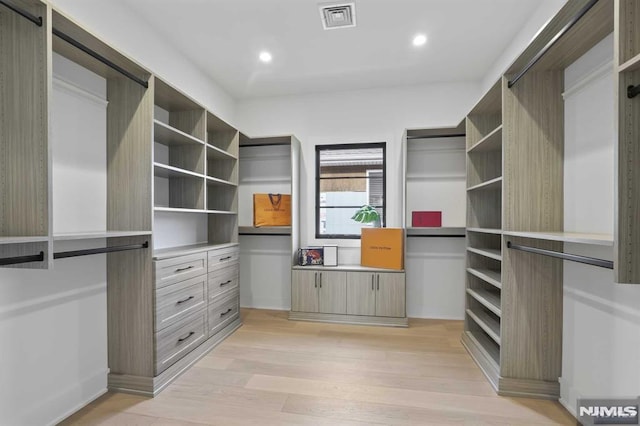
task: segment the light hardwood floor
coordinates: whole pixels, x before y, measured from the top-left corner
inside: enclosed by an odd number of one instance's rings
[[[394,328],[299,322],[288,321],[286,311],[242,310],[243,326],[154,399],[119,393],[109,393],[66,420],[64,425],[183,425],[196,424],[219,425],[413,425],[463,424],[470,425],[502,425],[577,424],[557,402],[498,397],[460,344],[463,321],[410,320],[410,328]]]

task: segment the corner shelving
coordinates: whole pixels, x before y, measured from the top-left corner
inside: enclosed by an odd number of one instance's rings
[[[502,147],[502,129],[503,127],[501,123],[500,125],[479,141],[466,150],[469,153],[487,152],[500,151]]]
[[[474,253],[493,259],[500,261],[502,261],[502,259],[501,250],[497,249],[482,249],[470,247],[466,248],[470,252]]]
[[[482,289],[478,288],[474,289],[468,288],[467,293],[475,300],[481,304],[492,312],[499,317],[501,316],[501,310],[500,306],[501,302],[500,293],[489,289]]]
[[[473,319],[480,328],[485,331],[487,335],[493,339],[496,344],[500,345],[501,341],[500,334],[500,321],[486,311],[482,309],[478,309],[474,310],[470,309],[466,309],[467,315]]]
[[[467,188],[467,191],[484,190],[496,190],[501,189],[502,181],[502,177],[498,177]]]
[[[501,280],[501,273],[499,270],[495,270],[484,268],[467,268],[467,272],[482,280],[487,283],[492,285],[501,290],[502,285]]]

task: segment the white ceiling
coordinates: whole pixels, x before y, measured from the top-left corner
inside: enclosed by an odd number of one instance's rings
[[[322,29],[318,4],[326,1],[304,0],[118,0],[160,32],[197,65],[236,98],[243,98],[407,85],[436,82],[478,81],[484,78],[490,67],[540,4],[540,0],[356,0],[357,27],[326,31]],[[414,35],[421,32],[428,36],[427,45],[415,49],[411,42]],[[263,64],[257,59],[260,50],[269,50],[273,56],[271,64]]]

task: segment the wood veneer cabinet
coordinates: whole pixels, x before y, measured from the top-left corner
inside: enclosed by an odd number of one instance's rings
[[[619,74],[632,73],[637,55],[637,22],[628,29],[638,12],[638,2],[617,0],[615,11],[613,0],[570,0],[551,20],[467,117],[469,204],[468,208],[467,301],[463,342],[499,394],[558,399],[562,360],[562,310],[563,260],[508,248],[509,244],[562,253],[566,242],[588,244],[606,244],[607,236],[595,236],[586,228],[583,233],[564,233],[564,70],[614,30],[619,50],[627,52],[619,56]],[[638,222],[638,174],[628,166],[638,159],[637,140],[638,110],[625,95],[630,79],[619,84],[620,129],[619,134],[617,248],[614,263],[618,281],[638,282],[638,240],[630,221]],[[550,43],[563,28],[565,32],[555,43]]]
[[[382,270],[357,266],[319,267],[294,266],[292,272],[292,307],[288,318],[296,320],[322,321],[395,326],[407,326],[406,309],[406,288],[404,271]]]

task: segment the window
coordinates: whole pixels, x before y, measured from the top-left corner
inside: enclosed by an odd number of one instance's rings
[[[328,145],[316,146],[316,238],[345,238],[360,239],[361,227],[385,226],[386,212],[386,142],[339,145]],[[356,212],[367,204],[378,212],[380,219],[377,223],[361,223],[352,219]]]

